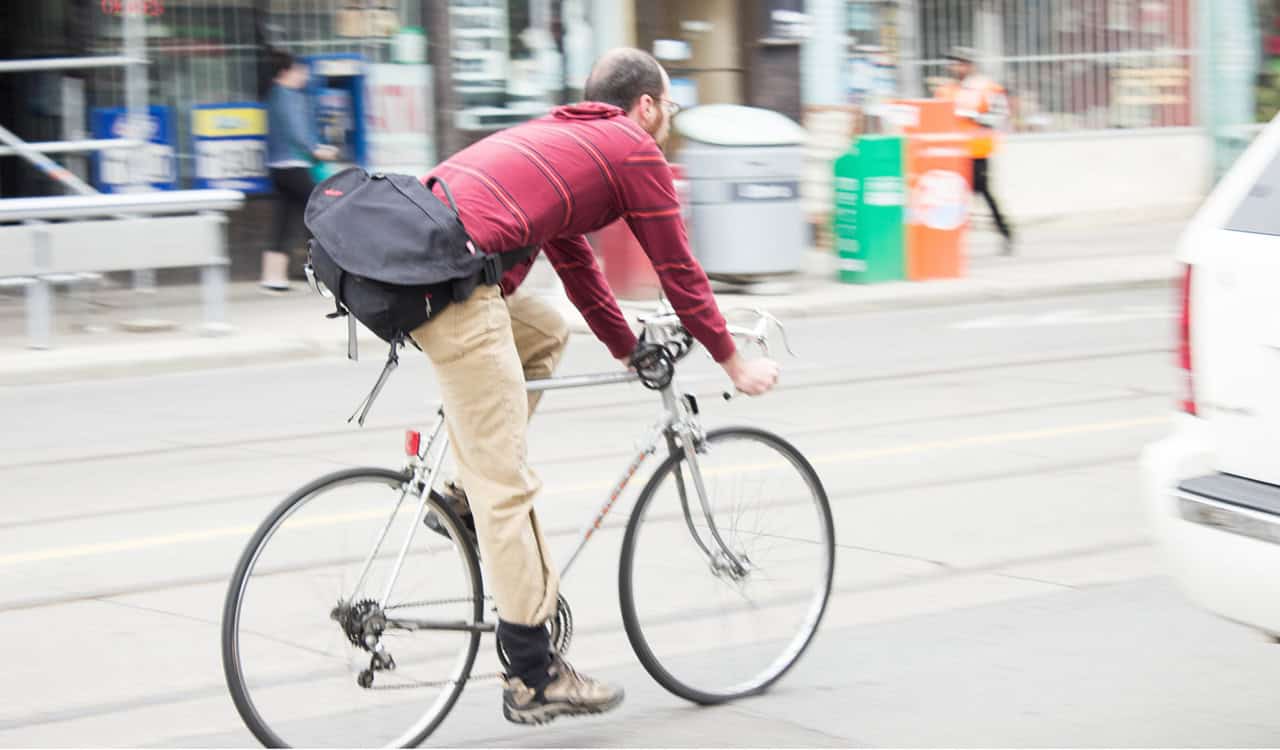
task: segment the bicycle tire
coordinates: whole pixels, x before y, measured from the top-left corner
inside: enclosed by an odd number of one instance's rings
[[[713,705],[765,692],[795,666],[816,635],[829,600],[834,572],[834,529],[828,497],[816,472],[800,451],[780,436],[761,429],[745,427],[730,427],[709,431],[705,439],[710,446],[736,439],[755,441],[782,456],[799,474],[810,490],[822,531],[819,543],[825,547],[825,562],[816,594],[820,594],[816,609],[784,651],[785,663],[774,662],[767,672],[729,691],[712,691],[677,677],[655,652],[645,634],[637,607],[635,584],[635,558],[640,532],[650,505],[664,481],[686,459],[682,452],[670,456],[655,470],[638,497],[627,526],[621,550],[619,573],[620,602],[625,631],[636,655],[648,673],[664,688],[673,694],[697,704]],[[694,493],[689,502],[698,503]],[[696,506],[691,512],[701,513]]]
[[[289,747],[286,741],[262,718],[249,693],[239,655],[238,628],[241,617],[240,609],[252,569],[274,531],[299,507],[328,488],[356,482],[403,483],[411,478],[410,472],[364,467],[339,471],[320,477],[291,494],[273,510],[256,530],[239,559],[231,579],[224,604],[221,631],[222,658],[226,683],[236,708],[247,728],[265,747]],[[464,526],[451,509],[428,499],[426,508],[442,517],[447,527],[455,532],[453,536],[470,575],[473,621],[480,622],[483,618],[483,586],[477,552],[467,534],[459,532]],[[427,738],[449,714],[462,692],[474,666],[478,652],[481,633],[473,632],[467,645],[460,674],[440,710],[418,733],[395,746],[415,747]]]

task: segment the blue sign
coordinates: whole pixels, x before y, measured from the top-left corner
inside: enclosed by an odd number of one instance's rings
[[[264,193],[272,190],[266,163],[268,120],[266,110],[256,103],[226,103],[194,106],[192,113],[192,130],[196,160],[196,174],[195,187],[200,188],[238,190],[247,193]]]
[[[91,122],[94,137],[99,139],[118,138],[132,138],[145,141],[146,145],[132,149],[108,149],[97,152],[94,159],[94,186],[104,193],[119,192],[127,186],[145,184],[155,189],[168,190],[176,188],[177,176],[174,142],[175,134],[171,109],[167,106],[153,105],[148,108],[148,115],[140,119],[135,128],[130,128],[125,108],[95,108],[91,110]]]

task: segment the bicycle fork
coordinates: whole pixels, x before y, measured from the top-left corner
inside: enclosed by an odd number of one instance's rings
[[[665,435],[670,455],[674,456],[683,452],[699,505],[705,519],[711,543],[706,542],[698,531],[691,510],[688,491],[681,464],[677,461],[673,470],[682,510],[688,531],[707,558],[715,575],[727,574],[735,580],[743,577],[750,571],[748,560],[735,554],[723,539],[715,522],[702,473],[697,460],[698,448],[703,439],[695,420],[697,413],[696,403],[690,395],[688,406],[678,404],[674,389],[670,386],[663,390],[663,397],[671,413],[679,415],[666,429]]]

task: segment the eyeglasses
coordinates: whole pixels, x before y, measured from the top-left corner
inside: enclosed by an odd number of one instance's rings
[[[669,99],[661,98],[659,101],[668,116],[673,116],[682,110],[681,105]]]

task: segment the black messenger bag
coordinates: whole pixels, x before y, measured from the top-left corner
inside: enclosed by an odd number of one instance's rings
[[[390,373],[398,364],[398,349],[411,339],[409,334],[453,302],[466,300],[480,284],[498,284],[505,272],[530,256],[533,247],[499,254],[479,253],[465,231],[448,185],[434,176],[424,184],[411,175],[372,173],[353,166],[326,179],[313,189],[305,210],[305,223],[314,237],[310,242],[306,273],[314,288],[333,297],[336,309],[328,317],[348,317],[348,357],[358,359],[355,320],[391,345],[387,363],[372,391],[356,410],[361,425]],[[438,182],[449,200],[446,206],[431,191]]]

